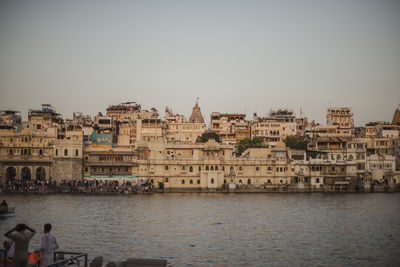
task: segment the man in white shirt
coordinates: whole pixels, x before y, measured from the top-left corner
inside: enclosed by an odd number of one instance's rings
[[[51,224],[48,223],[44,225],[44,234],[42,238],[40,251],[41,250],[42,251],[42,255],[40,263],[40,266],[46,266],[53,262],[53,252],[57,249],[59,248],[58,244],[55,237],[50,232],[52,228]]]

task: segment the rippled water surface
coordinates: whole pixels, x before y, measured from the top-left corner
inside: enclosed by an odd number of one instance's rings
[[[340,266],[344,265],[373,266],[400,266],[400,194],[156,194],[150,195],[115,196],[51,195],[13,195],[1,196],[12,206],[16,206],[17,216],[0,220],[0,231],[1,235],[20,222],[24,222],[37,230],[40,234],[35,235],[30,246],[31,250],[38,248],[43,224],[50,222],[62,250],[87,252],[90,258],[100,255],[104,256],[106,262],[134,257],[160,258],[167,259],[171,266],[294,266],[319,265]]]

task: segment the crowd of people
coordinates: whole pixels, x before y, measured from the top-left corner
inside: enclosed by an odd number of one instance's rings
[[[32,180],[14,180],[3,183],[0,182],[0,192],[13,193],[116,193],[123,194],[152,192],[154,188],[153,182],[150,180],[135,180],[131,181],[119,180],[81,180],[77,179],[77,180],[46,181]]]
[[[51,232],[52,226],[48,222],[44,226],[44,233],[41,240],[41,247],[34,252],[29,253],[29,242],[36,233],[36,231],[25,224],[18,224],[3,235],[7,238],[3,243],[5,253],[0,256],[0,262],[8,261],[6,263],[16,267],[26,267],[29,263],[33,263],[37,266],[47,266],[53,262],[53,252],[60,247],[59,246],[55,237]]]

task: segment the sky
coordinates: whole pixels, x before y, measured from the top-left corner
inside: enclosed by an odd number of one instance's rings
[[[250,120],[255,112],[260,116],[266,116],[271,109],[288,108],[300,115],[300,110],[310,119],[325,125],[327,107],[352,107],[356,126],[361,126],[370,121],[391,121],[394,113],[400,102],[400,0],[309,0],[243,1],[227,0],[95,1],[86,0],[50,1],[1,0],[0,5],[0,110],[9,109],[21,111],[25,120],[28,109],[38,109],[42,103],[50,103],[66,118],[72,118],[72,113],[78,111],[92,116],[105,111],[108,105],[131,101],[139,102],[144,109],[157,108],[163,117],[166,105],[175,112],[189,117],[198,97],[203,115],[208,122],[211,112],[232,113],[245,113]]]

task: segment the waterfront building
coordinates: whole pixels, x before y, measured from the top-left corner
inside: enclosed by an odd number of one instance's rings
[[[85,147],[84,152],[83,168],[84,178],[89,180],[96,179],[131,179],[137,177],[132,174],[138,172],[137,153],[131,148],[122,147],[114,148],[109,148],[90,145]]]
[[[52,167],[52,180],[77,180],[83,178],[83,173],[82,169],[83,165],[83,135],[82,128],[78,126],[74,125],[75,126],[70,125],[67,129],[66,133],[66,137],[62,139],[56,139],[54,143],[54,150],[53,159],[54,163]]]
[[[234,114],[222,114],[218,112],[211,112],[211,130],[219,135],[223,143],[228,144],[235,144],[239,141],[245,138],[251,138],[251,126],[249,122],[245,119],[246,115],[244,114],[232,113]],[[235,132],[238,130],[238,133]]]
[[[33,179],[42,180],[48,180],[52,175],[52,170],[54,163],[53,159],[54,153],[54,145],[56,138],[45,134],[32,131],[31,129],[25,128],[19,133],[13,133],[9,135],[0,137],[1,140],[0,145],[0,180],[3,182],[15,180],[29,180]]]
[[[28,112],[28,121],[29,123],[23,128],[28,128],[32,130],[33,131],[46,131],[47,128],[52,127],[57,127],[60,125],[64,124],[64,121],[61,115],[62,114],[56,113],[55,109],[52,105],[48,104],[42,104],[42,109],[30,109]]]
[[[265,142],[267,142],[270,146],[274,146],[278,141],[284,141],[286,137],[291,136],[303,136],[308,122],[307,118],[296,118],[294,112],[286,109],[280,109],[276,111],[271,110],[269,117],[258,117],[255,112],[253,116],[253,121],[251,125],[251,137],[263,137]]]
[[[332,108],[328,108],[327,115],[327,125],[337,125],[340,129],[344,129],[346,131],[350,131],[354,129],[354,125],[353,114],[350,108],[344,107],[346,108],[336,108],[330,107]]]
[[[188,189],[214,190],[228,187],[230,183],[236,187],[259,188],[265,185],[282,185],[290,183],[290,179],[288,178],[287,149],[283,143],[274,148],[256,148],[246,150],[241,157],[234,157],[234,146],[209,140],[207,143],[185,144],[168,144],[164,142],[149,142],[138,148],[139,176],[140,179],[150,179],[156,184],[159,182],[164,184],[165,188],[173,189],[177,190],[182,189]]]
[[[0,110],[0,131],[4,129],[7,130],[7,129],[11,129],[18,132],[23,129],[22,128],[22,123],[21,116],[19,111],[6,110],[2,110],[1,112]]]
[[[167,142],[184,143],[195,143],[197,138],[207,131],[207,128],[197,102],[194,108],[190,117],[192,121],[187,121],[184,115],[176,114],[173,113],[167,106],[165,114],[166,126],[167,127],[166,132]]]

